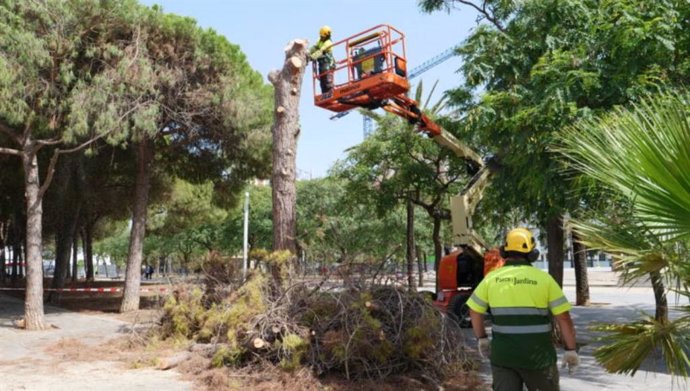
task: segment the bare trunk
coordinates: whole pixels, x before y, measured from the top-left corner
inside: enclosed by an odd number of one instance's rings
[[[424,277],[424,271],[423,260],[420,248],[417,245],[416,250],[417,265],[418,271],[418,287],[423,287],[424,283],[423,281]]]
[[[59,225],[58,230],[55,235],[55,260],[53,272],[53,277],[51,285],[51,289],[56,289],[63,288],[68,274],[69,262],[71,250],[71,238],[68,233],[68,229],[64,229],[64,225]],[[48,296],[48,301],[54,304],[58,303],[60,294],[55,291],[51,291]]]
[[[42,198],[40,192],[40,187],[38,163],[36,155],[32,148],[31,143],[27,143],[28,152],[25,148],[22,154],[23,165],[25,177],[25,191],[27,216],[26,227],[26,289],[24,321],[26,330],[45,330],[48,326],[45,321],[43,301],[43,281],[42,258]]]
[[[62,217],[63,222],[59,225],[59,229],[56,235],[56,255],[53,279],[51,286],[54,289],[63,288],[67,279],[70,278],[70,258],[73,257],[76,259],[73,248],[76,241],[76,226],[79,213],[78,205],[74,210],[67,211]],[[61,294],[54,291],[49,294],[49,301],[52,303],[57,303]],[[64,203],[60,206],[68,209],[67,204]],[[74,275],[72,279],[74,282]]]
[[[94,266],[93,253],[92,232],[93,228],[90,224],[86,224],[82,232],[82,239],[84,254],[86,281],[94,281]]]
[[[72,273],[71,278],[72,282],[76,282],[78,279],[78,237],[77,232],[73,232],[72,254]]]
[[[437,277],[435,279],[435,292],[438,292],[439,289],[438,272],[440,261],[443,256],[443,249],[440,232],[441,230],[441,218],[434,215],[433,224],[433,232],[434,254],[434,270]]]
[[[12,247],[12,260],[11,279],[13,283],[15,283],[19,277],[19,272],[18,267],[20,260],[21,246],[18,244],[14,244]]]
[[[26,245],[25,240],[23,240],[24,244],[20,243],[17,247],[17,255],[18,263],[17,261],[18,278],[22,278],[26,277],[26,273],[25,268],[25,259],[27,259],[26,255],[25,257]]]
[[[414,277],[413,277],[415,257],[415,248],[414,225],[414,206],[410,197],[409,199],[408,197],[406,211],[407,211],[406,236],[406,252],[408,287],[410,290],[414,290]]]
[[[292,40],[285,50],[285,61],[280,71],[275,70],[271,72],[268,77],[275,90],[275,100],[274,123],[272,131],[273,138],[272,153],[273,162],[272,173],[273,229],[273,251],[288,250],[294,254],[296,250],[295,236],[296,232],[295,220],[296,190],[295,186],[297,141],[300,132],[299,111],[300,94],[306,65],[306,54],[307,42],[302,40]]]
[[[274,122],[272,130],[273,143],[272,148],[272,157],[273,161],[272,174],[273,251],[287,250],[296,255],[296,189],[295,185],[297,141],[300,133],[299,108],[301,89],[307,61],[307,42],[303,40],[292,40],[285,49],[285,60],[281,70],[272,70],[267,77],[274,87]],[[271,271],[274,281],[279,287],[282,283],[281,272],[273,265]]]
[[[143,246],[145,235],[146,217],[148,202],[152,164],[152,150],[148,140],[144,137],[138,145],[136,186],[131,229],[125,279],[125,285],[122,302],[120,308],[121,313],[135,311],[139,309],[140,296],[141,268],[143,256]]]
[[[6,243],[5,241],[7,224],[0,223],[0,284],[4,283],[6,279],[6,253],[5,249]]]
[[[547,241],[548,251],[547,255],[548,263],[548,269],[549,273],[561,287],[563,283],[564,243],[564,233],[563,220],[561,215],[548,218],[547,225]]]
[[[586,306],[590,304],[590,295],[587,270],[586,247],[580,241],[580,239],[577,234],[573,232],[572,236],[574,267],[576,290],[576,305],[581,306]]]
[[[665,324],[669,322],[668,315],[668,304],[667,299],[665,293],[665,289],[663,281],[663,278],[659,272],[655,271],[650,273],[650,278],[654,293],[655,301],[655,320]]]

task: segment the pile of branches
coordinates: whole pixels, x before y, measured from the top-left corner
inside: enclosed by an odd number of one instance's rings
[[[339,374],[349,379],[379,379],[403,373],[438,385],[448,374],[455,373],[467,366],[460,327],[434,307],[427,296],[390,286],[377,286],[361,289],[327,290],[299,283],[276,287],[270,275],[255,271],[235,290],[225,291],[194,288],[178,289],[165,305],[160,331],[163,338],[185,338],[194,342],[194,346],[205,346],[212,363],[217,366],[256,367],[267,364],[276,365],[286,370],[293,370],[308,367],[317,374]]]

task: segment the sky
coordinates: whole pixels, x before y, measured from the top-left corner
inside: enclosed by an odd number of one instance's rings
[[[380,24],[390,24],[405,34],[408,69],[413,68],[449,48],[461,43],[476,25],[476,12],[466,7],[449,14],[443,11],[427,14],[420,11],[415,0],[142,0],[147,5],[160,4],[165,12],[193,17],[201,27],[213,29],[241,48],[251,66],[262,74],[266,83],[269,71],[281,68],[284,60],[284,49],[289,41],[298,38],[308,39],[310,46],[318,40],[318,31],[323,24],[332,27],[334,42]],[[315,106],[313,102],[311,70],[307,69],[300,104],[300,120],[302,127],[298,142],[297,161],[298,179],[322,178],[336,161],[345,157],[347,149],[361,142],[363,138],[362,116],[356,112],[334,121],[329,119],[333,113]],[[441,97],[440,92],[462,84],[457,70],[460,66],[460,58],[454,57],[414,79],[412,89],[421,80],[424,84],[424,90],[428,91],[435,82],[439,82],[433,102]]]

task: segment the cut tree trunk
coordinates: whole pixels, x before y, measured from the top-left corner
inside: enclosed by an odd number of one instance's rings
[[[145,235],[145,231],[152,165],[152,147],[150,142],[147,138],[143,138],[138,144],[137,163],[136,186],[127,262],[123,298],[120,308],[120,312],[124,313],[138,310],[140,299],[141,267],[143,256],[143,247]]]
[[[547,251],[548,269],[549,273],[562,288],[563,283],[564,251],[564,233],[563,220],[561,215],[548,218],[547,225],[547,239],[548,253]]]
[[[590,295],[587,270],[586,247],[581,242],[577,234],[573,231],[572,236],[574,267],[576,290],[576,306],[586,306],[590,304]]]
[[[274,98],[275,106],[272,133],[273,144],[272,149],[272,177],[273,251],[287,250],[296,255],[296,161],[297,143],[300,132],[299,112],[300,94],[307,62],[307,40],[296,39],[291,41],[285,49],[285,60],[281,70],[272,70],[267,77],[274,87]],[[282,284],[280,273],[276,267],[271,267],[272,276],[278,285]]]
[[[272,170],[273,231],[273,247],[274,251],[283,250],[288,250],[295,253],[296,247],[295,239],[296,229],[295,218],[296,192],[295,184],[296,172],[296,161],[297,143],[300,131],[299,112],[300,93],[307,62],[307,40],[292,40],[285,49],[285,59],[283,67],[280,71],[275,70],[269,73],[268,78],[274,87],[275,98],[274,122],[272,132],[273,139],[272,152],[273,163]]]
[[[192,353],[188,352],[182,352],[170,357],[162,359],[158,361],[157,369],[162,370],[167,370],[176,367],[182,363],[187,361],[192,358]]]
[[[40,185],[38,163],[37,157],[31,142],[27,142],[22,153],[23,166],[25,177],[25,193],[27,210],[26,231],[26,290],[24,319],[26,330],[44,330],[49,327],[45,320],[43,301],[43,289],[42,246],[42,194],[40,194]]]
[[[407,211],[406,246],[407,273],[408,283],[408,287],[410,290],[414,290],[414,277],[413,277],[415,257],[415,248],[414,225],[414,206],[411,198],[408,197],[406,211]]]

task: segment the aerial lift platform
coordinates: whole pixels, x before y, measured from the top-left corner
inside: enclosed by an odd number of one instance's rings
[[[420,111],[418,102],[406,96],[410,87],[408,79],[404,34],[390,25],[381,24],[334,43],[332,50],[336,62],[334,68],[328,71],[333,77],[333,89],[325,92],[317,91],[318,80],[325,74],[318,74],[317,64],[313,64],[313,92],[315,105],[334,112],[341,112],[357,108],[372,110],[379,108],[398,116],[417,126],[417,130],[454,152],[456,156],[465,160],[472,176],[459,195],[451,197],[451,216],[453,231],[453,243],[458,249],[443,257],[437,271],[437,292],[433,295],[434,305],[457,318],[461,326],[469,327],[469,311],[465,304],[474,289],[488,271],[502,266],[504,262],[497,249],[489,250],[479,236],[473,231],[471,217],[497,165],[493,159],[486,160]]]

